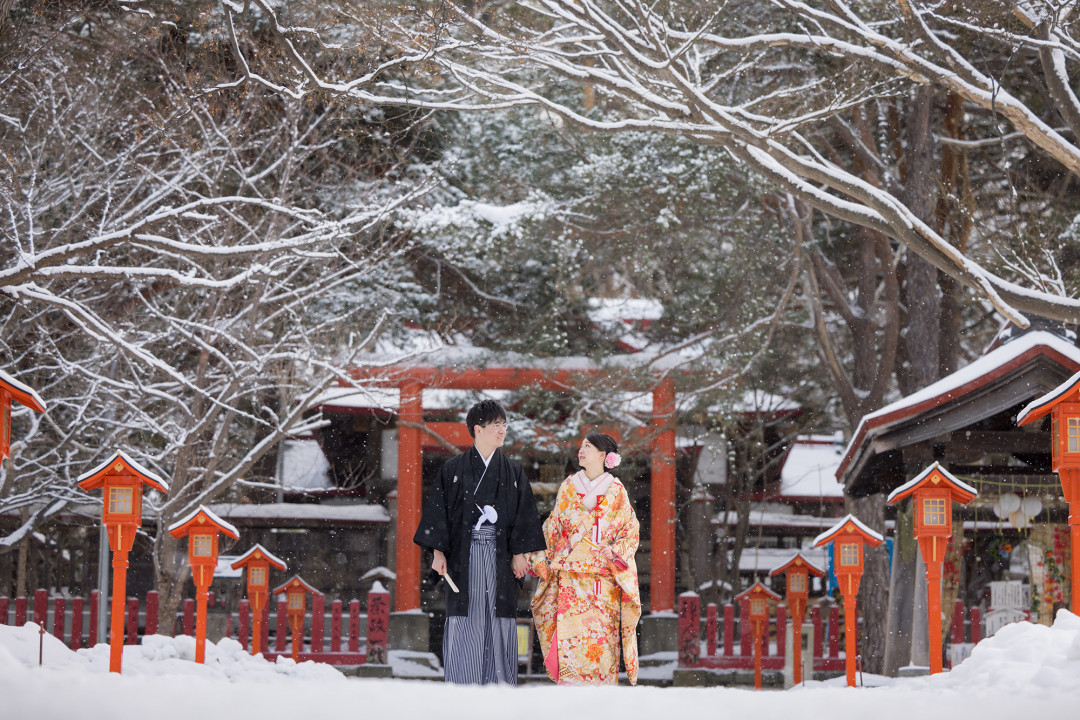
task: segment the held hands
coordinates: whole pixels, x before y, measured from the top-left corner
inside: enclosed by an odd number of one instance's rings
[[[433,558],[431,568],[440,575],[445,575],[447,568],[447,563],[446,558],[443,552],[437,549],[433,551]]]
[[[512,556],[511,567],[515,578],[520,579],[524,577],[528,572],[529,564],[524,554],[516,554]]]

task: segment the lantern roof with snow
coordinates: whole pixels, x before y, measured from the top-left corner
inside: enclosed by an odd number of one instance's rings
[[[801,552],[796,552],[792,556],[770,571],[769,576],[772,577],[785,572],[795,572],[806,571],[810,576],[821,577],[825,576],[825,571],[812,563],[803,556]]]
[[[814,540],[812,546],[816,548],[828,543],[843,535],[857,535],[863,543],[875,548],[884,542],[884,537],[864,524],[855,517],[850,514],[843,518],[831,528],[817,536]]]
[[[5,392],[21,404],[34,410],[40,413],[46,412],[46,405],[40,396],[31,388],[27,385],[17,380],[7,373],[0,371],[0,391]]]
[[[778,602],[782,597],[768,588],[759,580],[748,588],[734,597],[735,600],[740,600],[744,598],[749,598],[758,595],[763,595]]]
[[[948,491],[953,500],[965,505],[971,502],[979,493],[976,489],[964,483],[950,473],[936,461],[916,477],[892,491],[888,497],[887,503],[891,505],[899,502],[916,493],[921,489],[931,488],[937,490],[944,489]]]
[[[257,543],[230,564],[231,568],[236,569],[240,569],[259,562],[266,562],[271,566],[280,571],[285,571],[287,567],[285,562],[278,558],[261,546],[262,545]]]
[[[203,505],[190,514],[169,526],[168,531],[172,536],[178,538],[187,536],[194,532],[211,528],[234,539],[239,539],[239,532],[237,528],[219,517]]]
[[[119,449],[113,456],[93,469],[77,478],[76,482],[81,489],[88,491],[103,487],[110,478],[129,478],[133,477],[138,481],[166,494],[170,491],[167,483],[157,475],[143,467],[123,451]]]
[[[292,591],[301,590],[316,596],[321,596],[324,594],[316,589],[297,575],[295,575],[289,580],[271,591],[275,595]]]
[[[1080,402],[1080,372],[1078,372],[1056,388],[1029,403],[1017,416],[1017,425],[1021,426],[1043,417],[1051,412],[1055,406],[1065,402]]]

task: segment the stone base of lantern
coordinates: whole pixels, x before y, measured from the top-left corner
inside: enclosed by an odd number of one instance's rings
[[[907,665],[898,669],[898,677],[901,678],[921,677],[930,675],[930,668],[926,666]]]
[[[672,686],[680,687],[754,686],[754,671],[722,669],[694,668],[677,668],[673,671],[672,680]],[[762,688],[784,688],[783,672],[772,670],[762,672]]]
[[[390,650],[407,650],[428,653],[430,641],[430,618],[429,614],[420,610],[396,612],[390,613],[389,646]]]
[[[344,674],[357,677],[366,678],[393,678],[392,668],[390,665],[368,664],[358,665],[347,670],[343,670]]]
[[[206,637],[208,641],[216,643],[222,639],[229,636],[229,614],[222,608],[207,609]]]
[[[678,616],[674,613],[643,614],[640,621],[639,644],[639,656],[645,656],[663,652],[678,652]]]

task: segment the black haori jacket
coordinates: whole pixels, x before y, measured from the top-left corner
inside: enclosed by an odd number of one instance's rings
[[[469,560],[472,529],[480,515],[476,505],[491,505],[497,510],[496,533],[496,592],[495,612],[497,617],[511,618],[516,616],[518,588],[511,567],[511,555],[546,549],[546,545],[531,488],[520,465],[496,449],[485,474],[482,459],[475,447],[443,464],[424,503],[421,520],[414,536],[414,542],[423,548],[442,551],[447,557],[447,571],[460,590],[457,594],[446,587],[446,611],[448,616],[464,616],[468,614],[469,594]],[[482,475],[483,479],[478,491],[477,484]]]

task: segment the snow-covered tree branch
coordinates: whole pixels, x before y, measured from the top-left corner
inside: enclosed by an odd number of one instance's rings
[[[922,2],[851,4],[843,2],[727,2],[715,8],[676,2],[658,4],[592,0],[540,0],[517,3],[431,3],[399,13],[344,3],[323,6],[324,18],[335,18],[349,26],[330,34],[286,27],[270,5],[256,0],[246,5],[225,3],[228,30],[243,70],[239,77],[296,96],[319,92],[376,103],[408,103],[427,108],[480,109],[536,105],[586,130],[609,133],[640,131],[678,135],[723,148],[779,188],[827,215],[893,238],[992,303],[1006,317],[1023,326],[1026,312],[1073,322],[1080,320],[1080,300],[1056,294],[1054,284],[1035,288],[1014,273],[994,271],[989,235],[961,250],[883,184],[877,186],[832,161],[817,141],[817,131],[829,120],[875,98],[908,95],[918,85],[960,97],[969,113],[980,116],[985,140],[1012,133],[1068,173],[1080,178],[1080,148],[1068,128],[1079,115],[1071,78],[1080,61],[1072,4],[1006,3],[972,17],[966,7]],[[1024,79],[983,59],[999,53],[1031,57],[1057,106],[1037,102]],[[284,47],[271,82],[243,41],[255,26],[275,31]],[[357,50],[360,33],[384,41],[382,51],[365,53],[362,72],[349,72],[329,58]],[[560,97],[555,90],[568,81],[577,84],[599,100],[596,108]]]

